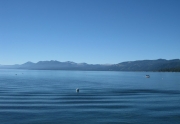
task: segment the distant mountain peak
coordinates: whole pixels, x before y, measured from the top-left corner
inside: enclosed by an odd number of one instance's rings
[[[36,63],[31,62],[29,61],[21,65],[0,65],[0,68],[3,69],[26,69],[45,70],[83,70],[102,71],[142,71],[158,71],[163,70],[161,71],[167,70],[180,71],[180,59],[164,60],[166,59],[158,59],[156,60],[145,60],[129,61],[123,62],[116,64],[94,64],[80,63],[76,63],[71,61],[61,62],[55,60],[45,61],[40,61]]]
[[[29,61],[23,64],[24,65],[31,64],[35,64],[33,62]]]
[[[66,63],[75,64],[77,63],[70,61],[66,61]]]
[[[54,60],[50,60],[50,62],[58,62],[60,61]]]

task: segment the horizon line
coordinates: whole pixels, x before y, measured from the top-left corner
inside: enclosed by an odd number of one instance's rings
[[[148,61],[154,60],[168,60],[166,61],[173,60],[180,60],[179,58],[173,59],[164,59],[161,58],[157,59],[146,59],[138,60],[124,61],[116,63],[112,63],[98,64],[100,65],[110,65],[117,64],[125,62],[130,62],[141,61],[145,61],[148,60],[146,61],[150,60]],[[21,64],[7,64],[10,65],[21,65],[29,62],[32,63],[36,64],[36,63],[40,62],[49,61],[49,62],[51,61],[64,62],[62,63],[66,62],[70,62],[80,64],[84,63],[89,64],[90,64],[92,63],[83,62],[79,62],[79,63],[72,61],[66,61],[52,60],[41,60],[36,62],[28,61]],[[99,63],[97,63],[95,64],[92,65],[95,65]],[[0,64],[0,65],[4,65],[5,64]]]

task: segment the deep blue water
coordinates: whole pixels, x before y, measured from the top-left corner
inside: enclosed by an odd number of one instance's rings
[[[39,70],[0,70],[0,124],[54,124],[67,123],[85,124],[104,123],[145,124],[143,123],[151,124],[180,124],[180,73],[138,72],[115,72],[85,71],[61,71]],[[150,78],[145,78],[146,73],[150,75]],[[80,93],[76,93],[76,88],[80,89]]]

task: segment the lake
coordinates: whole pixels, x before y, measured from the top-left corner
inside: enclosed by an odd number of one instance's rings
[[[180,124],[180,73],[150,72],[127,72],[95,71],[71,71],[37,70],[6,70],[0,69],[0,124],[58,124],[62,123],[77,124],[111,123],[132,124],[161,124]],[[79,88],[79,93],[76,92],[76,88]],[[150,78],[144,76],[148,74]]]

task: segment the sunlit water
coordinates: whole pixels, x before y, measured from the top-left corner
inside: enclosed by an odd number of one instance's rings
[[[150,124],[180,124],[180,73],[168,73],[146,72],[111,72],[89,71],[64,71],[34,70],[0,70],[0,124],[50,124],[71,123],[82,124],[104,123],[141,124],[145,123]],[[146,73],[150,75],[150,79],[145,77]],[[76,88],[80,89],[79,93],[76,93]]]

